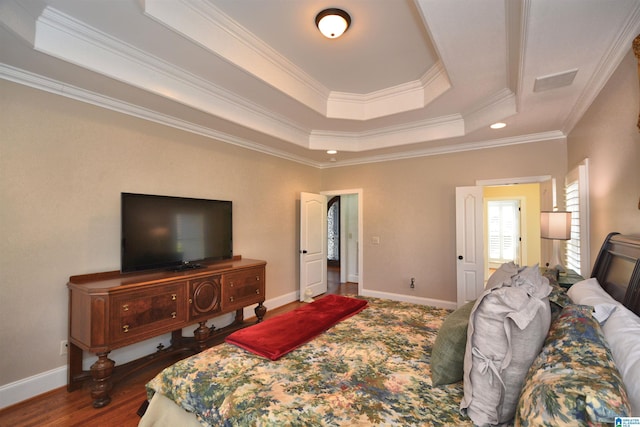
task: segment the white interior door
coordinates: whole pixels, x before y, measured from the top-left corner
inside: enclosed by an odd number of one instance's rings
[[[456,234],[457,266],[457,302],[458,308],[467,302],[476,299],[484,290],[484,247],[483,218],[483,188],[479,186],[472,187],[456,187]]]
[[[300,198],[300,302],[305,300],[307,289],[310,289],[311,297],[327,292],[327,230],[326,226],[327,204],[327,197],[324,195],[302,192]]]

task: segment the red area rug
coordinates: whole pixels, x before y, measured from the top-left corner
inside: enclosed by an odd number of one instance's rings
[[[331,294],[287,313],[268,319],[260,323],[232,333],[224,340],[228,343],[233,344],[256,354],[272,360],[276,360],[322,333],[337,323],[365,309],[368,301]]]

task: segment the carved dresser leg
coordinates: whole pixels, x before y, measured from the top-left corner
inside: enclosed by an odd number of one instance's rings
[[[97,353],[98,359],[90,368],[93,381],[91,389],[91,395],[94,400],[93,405],[94,408],[100,408],[109,404],[111,400],[109,393],[112,387],[111,377],[115,363],[115,362],[107,357],[110,352],[106,352],[102,353]]]
[[[257,319],[257,323],[263,322],[262,321],[266,313],[267,309],[263,304],[261,301],[255,309],[254,309]]]
[[[210,328],[206,326],[206,321],[201,321],[198,328],[194,330],[194,336],[196,343],[198,353],[203,350],[207,347],[206,341],[209,336],[211,332]]]

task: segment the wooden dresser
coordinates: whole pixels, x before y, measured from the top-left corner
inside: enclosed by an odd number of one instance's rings
[[[113,383],[119,378],[162,357],[169,357],[181,352],[194,353],[220,342],[229,334],[248,325],[243,319],[243,307],[258,303],[255,312],[259,323],[267,312],[263,304],[265,297],[265,261],[237,258],[225,262],[206,264],[202,268],[178,272],[170,271],[122,274],[118,271],[72,276],[69,281],[69,324],[68,379],[67,388],[70,392],[80,387],[85,380],[92,379],[91,392],[94,407],[98,408],[107,405],[111,399],[109,395]],[[156,353],[117,367],[108,355],[112,350],[146,340],[170,332],[172,333],[171,344],[167,349],[160,344]],[[235,311],[235,319],[229,326],[218,329],[206,325],[206,320]],[[83,351],[95,353],[98,359],[87,372],[82,370]],[[194,337],[182,337],[182,328],[196,324],[200,325],[194,331]]]

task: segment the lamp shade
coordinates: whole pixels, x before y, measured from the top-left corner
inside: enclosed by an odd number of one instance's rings
[[[571,212],[563,211],[558,211],[546,212],[542,211],[540,219],[541,237],[546,239],[561,240],[571,240]]]
[[[330,9],[326,9],[320,12],[316,17],[315,21],[318,28],[323,35],[328,38],[336,38],[341,36],[348,28],[351,22],[351,19],[348,13],[340,9],[332,8]]]

